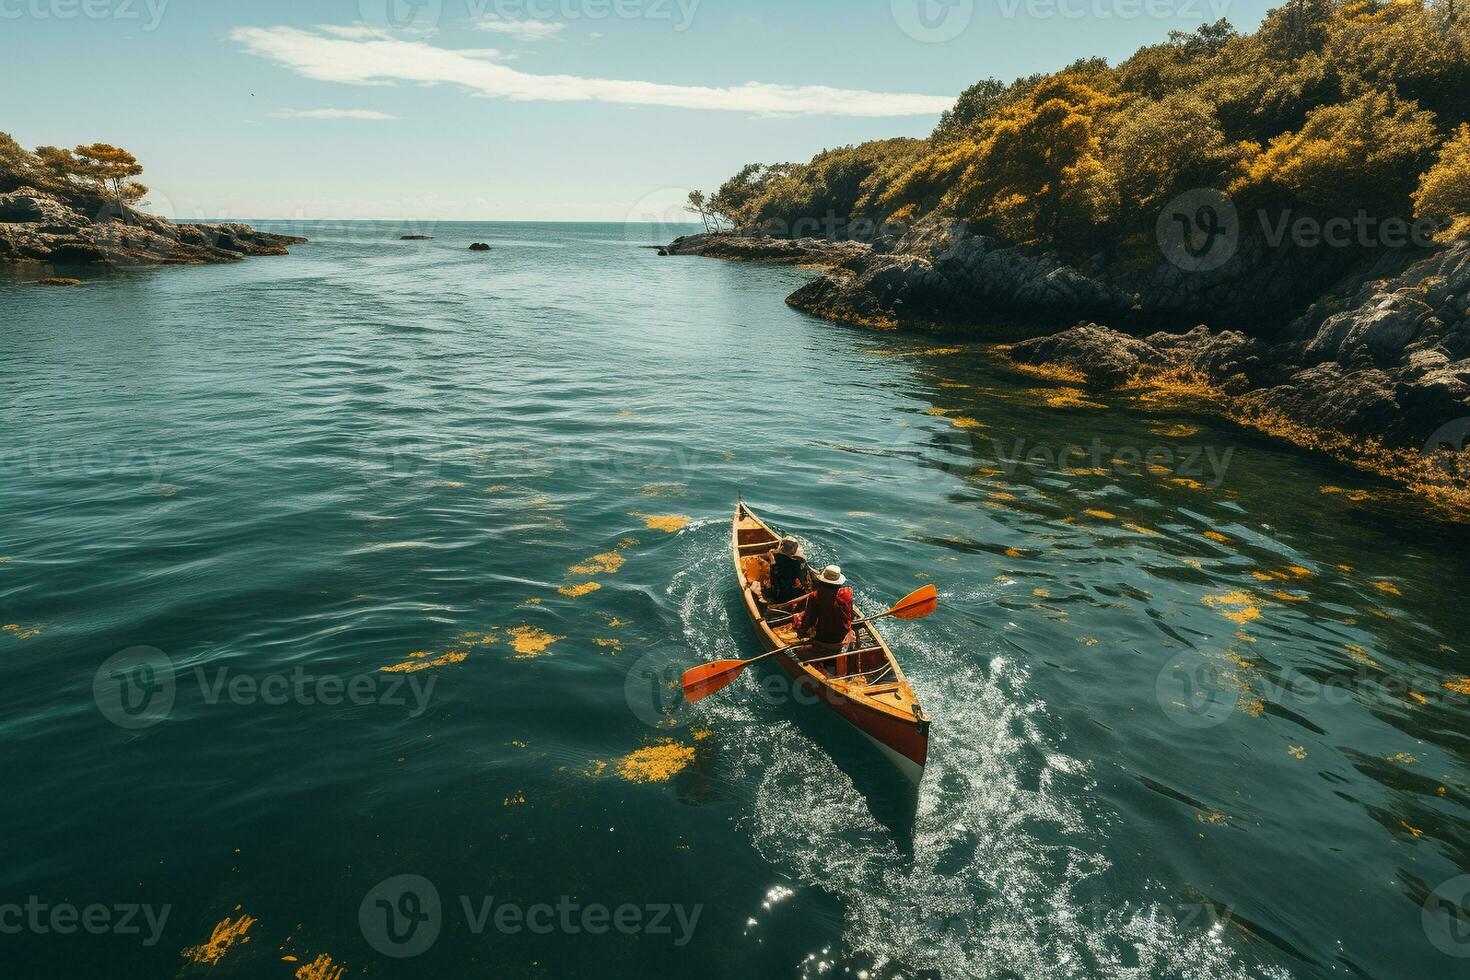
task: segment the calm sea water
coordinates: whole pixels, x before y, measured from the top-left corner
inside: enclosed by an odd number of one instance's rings
[[[404,977],[638,975],[946,977],[1432,977],[1466,970],[1470,688],[1465,537],[1381,513],[1354,474],[1223,426],[1136,402],[1106,403],[1001,369],[980,345],[848,330],[783,305],[806,271],[655,256],[649,230],[612,225],[444,224],[432,227],[278,226],[314,238],[288,258],[115,275],[69,290],[1,283],[0,760],[0,963],[6,976]],[[685,665],[758,651],[737,606],[727,549],[730,509],[740,494],[822,560],[840,560],[871,609],[933,580],[944,597],[938,614],[888,632],[934,723],[929,771],[916,796],[852,733],[760,672],[689,708],[668,685]]]

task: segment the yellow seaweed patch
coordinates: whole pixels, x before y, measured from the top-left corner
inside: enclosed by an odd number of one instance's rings
[[[1399,752],[1392,756],[1387,757],[1386,761],[1402,765],[1413,765],[1418,763],[1417,758],[1411,754],[1404,752]]]
[[[1083,511],[1088,515],[1101,520],[1115,520],[1117,515],[1107,511],[1098,509],[1092,509],[1090,508]]]
[[[1156,426],[1150,429],[1151,434],[1165,438],[1187,438],[1197,434],[1200,430],[1199,426],[1183,423]]]
[[[302,965],[295,973],[296,980],[342,980],[345,973],[345,966],[334,965],[331,957],[326,954],[320,954],[312,963]]]
[[[1383,593],[1394,596],[1403,596],[1402,591],[1394,584],[1390,582],[1380,580],[1372,583],[1373,587]]]
[[[1175,477],[1168,482],[1191,490],[1202,491],[1207,488],[1201,483],[1193,479],[1181,477]]]
[[[465,486],[464,482],[444,480],[435,482],[432,486],[436,488],[447,489],[463,489]]]
[[[503,806],[507,807],[525,805],[527,801],[523,790],[517,790],[513,795],[504,799]]]
[[[9,633],[18,639],[24,640],[32,638],[42,632],[42,627],[23,628],[18,624],[13,623],[3,625],[3,631]]]
[[[1070,388],[1062,388],[1051,391],[1043,389],[1033,390],[1033,393],[1039,394],[1046,405],[1055,408],[1107,409],[1107,405],[1085,398],[1086,393],[1082,389]]]
[[[1305,748],[1301,746],[1289,745],[1287,751],[1295,758],[1299,760],[1305,760],[1308,754]]]
[[[516,652],[516,659],[530,659],[545,655],[547,650],[553,645],[567,637],[555,635],[530,625],[524,625],[508,630],[512,645]]]
[[[598,646],[616,653],[622,650],[622,641],[610,638],[595,638],[594,643]]]
[[[486,632],[466,631],[456,638],[456,644],[466,646],[488,646],[498,642],[498,637]]]
[[[1359,503],[1366,502],[1373,499],[1374,495],[1371,491],[1363,489],[1350,490],[1335,486],[1323,486],[1319,488],[1319,492],[1326,495],[1338,495],[1345,496],[1350,502]]]
[[[482,492],[486,494],[496,494],[505,492],[511,489],[508,485],[494,485],[490,486],[487,486]]]
[[[682,529],[690,523],[692,518],[685,515],[649,515],[635,513],[631,515],[643,519],[647,527],[652,530],[662,531],[666,533],[675,533]]]
[[[208,941],[200,945],[186,948],[181,951],[182,958],[192,962],[211,966],[219,964],[226,954],[237,944],[242,945],[251,941],[247,931],[257,922],[254,918],[242,913],[238,920],[233,920],[228,915],[215,926]],[[234,911],[239,911],[238,905]]]
[[[1020,363],[1013,361],[1007,366],[1020,373],[1037,378],[1060,381],[1078,385],[1087,383],[1087,377],[1081,372],[1073,368],[1054,362],[1037,365]]]
[[[1146,535],[1157,536],[1162,533],[1158,531],[1135,523],[1126,523],[1122,525],[1127,530]]]
[[[923,414],[931,416],[944,416],[954,410],[936,407],[932,407],[923,410]]]
[[[625,780],[636,783],[666,782],[689,765],[695,758],[695,748],[672,740],[641,748],[618,761],[618,773]]]
[[[1051,594],[1046,588],[1033,588],[1033,595],[1038,598],[1046,599],[1051,597]]]
[[[985,428],[984,424],[973,418],[966,416],[959,416],[950,420],[955,427],[964,429]]]
[[[1005,552],[1006,556],[1012,558],[1021,558],[1025,557],[1025,552],[1014,547],[1006,547]]]
[[[1217,543],[1226,544],[1230,543],[1231,539],[1226,535],[1220,532],[1212,530],[1207,530],[1202,533],[1204,537]]]
[[[690,729],[690,733],[696,742],[704,740],[712,736],[713,732],[707,728],[698,727]]]
[[[1446,689],[1456,693],[1470,697],[1470,677],[1466,677],[1450,681],[1445,681],[1442,686]]]
[[[468,653],[460,651],[452,651],[431,660],[425,652],[418,652],[409,655],[409,659],[399,664],[380,668],[379,672],[392,673],[410,673],[464,662],[468,658]]]
[[[1232,621],[1242,625],[1246,623],[1260,618],[1261,612],[1253,597],[1245,591],[1238,590],[1218,595],[1203,596],[1203,603]]]
[[[588,576],[600,574],[613,574],[619,571],[626,561],[625,557],[617,550],[598,554],[591,557],[570,567],[570,574]]]
[[[579,584],[563,586],[558,589],[559,594],[572,598],[578,598],[587,595],[600,589],[601,585],[593,580]]]
[[[1303,602],[1308,600],[1309,596],[1298,593],[1290,593],[1279,590],[1276,590],[1271,593],[1273,597],[1282,602]]]
[[[593,779],[598,778],[604,774],[608,764],[605,760],[593,760],[589,767],[585,768],[582,773],[586,778]]]

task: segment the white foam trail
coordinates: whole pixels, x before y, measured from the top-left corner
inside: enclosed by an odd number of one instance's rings
[[[1079,892],[1106,893],[1107,860],[1100,852],[1101,832],[1085,817],[1091,788],[1086,765],[1051,746],[1034,720],[1043,708],[1025,696],[1027,670],[997,655],[982,670],[976,636],[955,636],[939,621],[893,625],[888,628],[934,723],[929,764],[920,796],[912,860],[903,856],[844,771],[791,723],[759,724],[747,698],[712,698],[694,709],[721,733],[722,758],[734,781],[755,783],[751,814],[744,822],[759,853],[782,875],[834,896],[845,908],[844,938],[850,954],[872,962],[871,976],[888,976],[928,970],[941,977],[1023,976],[1033,980],[1098,976],[1131,980],[1162,976],[1209,978],[1286,977],[1283,972],[1246,968],[1212,929],[1182,926],[1162,905],[1140,901],[1101,907]],[[708,658],[743,656],[728,611],[730,573],[723,535],[688,535],[684,568],[670,584],[690,644]],[[803,967],[820,973],[824,962],[809,959]]]

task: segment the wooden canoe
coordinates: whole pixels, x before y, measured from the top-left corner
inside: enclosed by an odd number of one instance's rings
[[[908,680],[874,624],[855,626],[857,653],[837,661],[815,662],[831,655],[807,650],[772,657],[790,678],[854,726],[914,783],[919,783],[927,758],[929,723]],[[732,551],[743,604],[765,652],[796,643],[797,637],[790,624],[780,622],[772,628],[750,587],[753,581],[768,582],[769,561],[781,537],[742,502],[737,505],[732,526]],[[863,615],[854,608],[855,621]]]

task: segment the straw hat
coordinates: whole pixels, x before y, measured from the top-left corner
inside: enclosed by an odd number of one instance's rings
[[[779,548],[780,553],[788,556],[797,554],[800,546],[798,541],[795,537],[787,536],[780,541]]]
[[[817,579],[818,583],[834,586],[841,586],[846,584],[846,579],[839,566],[833,565],[828,565],[820,574]]]

